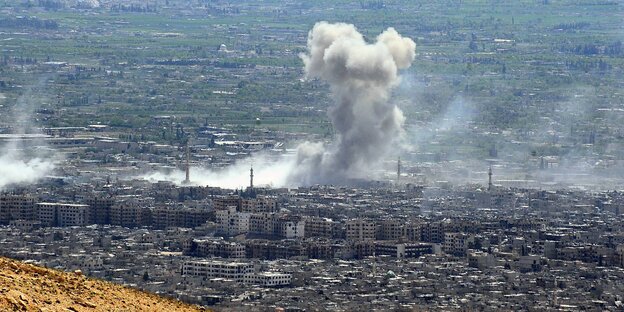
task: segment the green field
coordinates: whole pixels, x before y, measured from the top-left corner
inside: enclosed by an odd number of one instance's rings
[[[353,23],[370,40],[388,26],[416,40],[418,56],[413,66],[405,73],[404,84],[395,90],[393,98],[405,111],[408,126],[442,118],[459,97],[465,102],[463,109],[474,112],[469,120],[482,128],[521,131],[540,127],[544,116],[554,120],[559,131],[571,124],[593,128],[604,137],[617,137],[621,117],[617,114],[607,115],[598,108],[622,108],[621,92],[624,60],[622,3],[615,1],[324,1],[319,2],[239,1],[230,4],[216,1],[149,1],[132,9],[108,6],[92,9],[77,9],[69,7],[47,8],[40,5],[42,1],[0,1],[0,47],[2,55],[0,66],[0,91],[3,95],[1,121],[10,125],[10,110],[25,90],[37,88],[38,106],[56,112],[38,121],[50,126],[81,126],[97,122],[123,128],[140,128],[147,132],[151,115],[172,115],[184,117],[186,126],[192,128],[207,122],[218,125],[252,125],[278,130],[326,135],[332,133],[324,113],[331,101],[326,84],[299,81],[303,76],[300,53],[305,52],[307,31],[319,20]],[[583,101],[584,114],[563,114],[559,108]],[[73,66],[58,67],[45,62],[65,62]],[[228,52],[218,51],[221,44],[226,44]],[[263,121],[255,125],[256,117]]]

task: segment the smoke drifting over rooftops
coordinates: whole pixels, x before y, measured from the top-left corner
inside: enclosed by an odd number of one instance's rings
[[[296,165],[290,178],[294,184],[339,183],[351,179],[366,178],[366,174],[372,167],[376,167],[402,133],[404,118],[402,111],[388,100],[391,89],[399,83],[399,70],[408,68],[415,57],[415,44],[411,39],[403,37],[393,28],[389,28],[378,36],[374,43],[367,43],[354,25],[341,23],[332,24],[325,22],[318,22],[308,34],[308,54],[301,55],[305,65],[306,78],[311,79],[321,79],[329,83],[335,103],[330,109],[328,114],[336,133],[335,141],[327,146],[320,143],[303,143],[298,148]]]
[[[295,159],[284,157],[277,161],[269,162],[258,161],[263,157],[254,156],[254,168],[259,184],[280,187],[302,186],[316,184],[344,184],[356,179],[366,179],[371,169],[375,169],[401,137],[404,118],[402,111],[394,104],[389,102],[390,91],[400,83],[399,71],[410,66],[415,57],[415,44],[411,39],[403,37],[393,28],[389,28],[378,36],[373,44],[367,42],[352,24],[318,22],[308,34],[308,54],[302,54],[307,79],[320,79],[328,83],[335,103],[329,110],[328,114],[336,133],[335,140],[327,145],[316,142],[306,142],[299,145]],[[223,187],[240,187],[246,185],[250,161],[241,161],[223,170],[209,170],[192,167],[191,172],[197,171],[196,179],[191,178],[191,184],[206,184]],[[159,173],[143,175],[144,180],[167,180],[181,183],[185,174],[179,170],[168,174]]]
[[[188,185],[204,185],[221,187],[231,189],[241,189],[250,185],[250,169],[253,165],[254,173],[254,185],[262,187],[280,187],[287,186],[286,182],[288,174],[292,168],[292,161],[285,158],[275,159],[262,154],[258,154],[251,157],[237,161],[233,164],[225,168],[219,169],[209,169],[198,166],[190,168],[191,176]],[[185,172],[181,170],[175,170],[169,173],[157,172],[152,172],[141,176],[142,179],[153,182],[165,180],[180,185],[184,184],[185,176]]]

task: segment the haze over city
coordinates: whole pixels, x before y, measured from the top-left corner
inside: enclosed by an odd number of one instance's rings
[[[624,306],[624,183],[623,16],[621,1],[419,1],[385,0],[364,1],[78,0],[0,0],[0,254],[1,310],[109,310],[121,296],[128,297],[117,305],[122,310],[308,311],[527,310],[573,311],[590,310],[620,311]],[[84,290],[90,288],[109,289],[109,297]]]

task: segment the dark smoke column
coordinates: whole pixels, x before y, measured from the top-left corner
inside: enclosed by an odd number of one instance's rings
[[[294,183],[303,184],[328,183],[341,183],[350,179],[366,177],[369,170],[377,166],[401,134],[404,118],[401,110],[395,105],[388,102],[389,92],[399,81],[398,71],[409,67],[415,56],[415,44],[411,39],[403,37],[390,27],[378,36],[375,43],[368,43],[352,24],[319,22],[308,34],[308,54],[301,55],[305,65],[306,77],[310,79],[318,78],[328,82],[336,104],[328,110],[329,116],[337,135],[336,140],[328,146],[318,143],[304,143],[298,147],[297,165],[291,177]]]

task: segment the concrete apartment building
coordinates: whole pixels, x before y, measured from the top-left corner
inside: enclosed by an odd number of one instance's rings
[[[221,278],[230,279],[239,282],[243,282],[245,275],[251,273],[255,272],[254,264],[241,262],[229,262],[214,260],[197,260],[195,261],[185,261],[182,266],[182,275],[199,276],[209,278]]]
[[[61,227],[68,226],[83,226],[89,224],[89,206],[81,204],[53,203],[36,203],[40,221],[43,226]]]
[[[155,208],[151,210],[152,218],[152,226],[157,229],[163,229],[171,227],[183,227],[190,228],[200,226],[210,219],[211,212],[205,209],[199,208],[184,208],[163,206]]]
[[[143,208],[140,204],[133,202],[128,201],[126,202],[119,202],[114,204],[111,208],[111,224],[126,227],[138,227],[151,224],[151,212],[148,208]]]
[[[36,212],[35,201],[34,197],[27,195],[2,194],[0,197],[0,224],[8,224],[12,221],[17,220],[34,220],[39,218]]]
[[[466,254],[469,236],[464,233],[445,233],[445,237],[443,245],[443,249],[446,253],[459,256],[465,256]]]
[[[374,222],[369,220],[359,219],[353,219],[346,222],[346,236],[347,240],[358,241],[371,240],[375,240],[376,236],[376,226]]]
[[[276,272],[256,272],[254,264],[242,262],[230,262],[215,260],[201,260],[197,261],[187,261],[182,264],[182,275],[202,277],[213,279],[217,278],[231,280],[240,283],[270,287],[287,286],[291,284],[292,278],[291,274]]]
[[[222,197],[216,198],[212,200],[214,209],[217,210],[224,210],[229,208],[227,207],[230,207],[234,206],[238,211],[241,199],[239,196],[228,196],[226,197]]]
[[[256,198],[249,198],[251,199],[242,198],[240,203],[239,210],[242,212],[258,213],[263,212],[277,212],[277,202],[275,198],[267,197],[258,197]]]
[[[238,212],[235,206],[230,206],[226,209],[216,210],[215,214],[217,226],[217,232],[224,235],[233,236],[241,234],[245,234],[249,232],[250,228],[250,218],[251,214],[244,212]]]
[[[224,235],[233,236],[241,234],[248,234],[259,236],[266,236],[284,238],[303,238],[305,231],[305,223],[300,216],[292,216],[286,215],[280,216],[274,213],[264,212],[260,213],[238,212],[234,206],[231,206],[226,209],[215,211],[217,227],[217,232]]]
[[[417,258],[423,255],[433,253],[433,245],[426,243],[400,243],[388,241],[377,241],[375,244],[375,255],[387,255],[396,258]]]
[[[206,257],[235,258],[245,258],[246,254],[246,249],[244,244],[240,244],[235,242],[231,242],[220,239],[213,239],[191,239],[185,242],[183,249],[185,254],[193,256]]]
[[[289,239],[298,238],[303,238],[305,235],[305,222],[298,216],[294,216],[282,216],[278,217],[275,223],[275,227],[273,232],[273,236],[283,238]]]
[[[95,195],[97,196],[88,197],[85,202],[90,208],[90,223],[95,224],[111,224],[111,208],[115,202],[114,197]]]
[[[267,212],[277,212],[277,202],[275,198],[271,197],[259,196],[255,198],[246,198],[238,196],[228,196],[213,199],[213,205],[216,210],[223,210],[227,209],[232,206],[236,207],[236,210],[240,212],[256,213]]]
[[[250,224],[249,233],[256,236],[272,236],[274,231],[275,221],[274,214],[270,213],[254,213],[256,214],[251,214],[250,219]]]
[[[290,274],[274,272],[261,272],[257,273],[245,274],[243,281],[246,284],[253,285],[257,285],[265,287],[272,287],[287,286],[291,284],[292,279],[292,275]]]
[[[444,223],[440,221],[434,222],[429,222],[422,224],[422,240],[426,242],[440,243],[444,242],[445,237],[444,234],[445,233],[444,228]]]
[[[306,237],[323,237],[330,238],[333,236],[333,232],[334,222],[330,219],[326,218],[314,217],[307,217],[305,220],[305,229],[304,229]]]
[[[381,220],[377,222],[377,239],[382,240],[397,240],[401,239],[405,237],[405,222],[401,220],[393,219],[388,219],[386,220]]]

